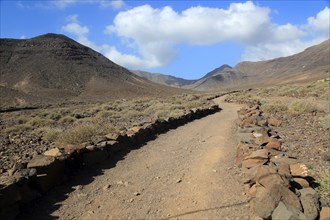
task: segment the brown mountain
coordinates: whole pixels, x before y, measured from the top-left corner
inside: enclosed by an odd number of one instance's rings
[[[114,63],[99,53],[63,35],[53,34],[48,34],[25,40],[11,39],[0,39],[0,106],[6,106],[29,105],[41,103],[51,103],[75,100],[75,101],[98,100],[133,97],[140,96],[157,96],[176,93],[180,90],[164,86],[160,86],[135,75],[126,69]]]
[[[291,56],[278,58],[272,60],[256,62],[243,62],[239,63],[233,68],[228,65],[223,65],[208,73],[200,79],[196,80],[186,80],[166,75],[158,74],[144,73],[139,75],[154,82],[166,85],[171,86],[202,91],[206,91],[222,89],[230,89],[245,88],[253,86],[263,86],[288,83],[311,81],[330,77],[329,73],[330,63],[330,53],[329,49],[330,45],[330,41],[328,39],[327,41],[309,48],[302,52]]]
[[[322,79],[329,77],[330,61],[330,39],[320,44],[308,48],[302,52],[291,56],[274,59],[266,61],[254,62],[242,62],[233,67],[240,72],[242,72],[248,76],[247,84],[254,85],[262,85],[279,84],[297,82],[301,82]]]
[[[184,86],[184,88],[202,91],[206,91],[218,89],[237,87],[240,87],[241,81],[245,79],[247,77],[243,73],[238,71],[230,66],[226,64],[218,68],[217,68],[210,72],[205,75],[205,76],[189,85]]]
[[[195,80],[189,80],[168,75],[157,73],[152,73],[144,71],[136,70],[131,72],[143,78],[156,83],[173,87],[181,88],[187,85],[189,85],[197,81]]]

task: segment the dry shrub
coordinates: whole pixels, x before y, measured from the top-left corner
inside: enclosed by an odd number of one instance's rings
[[[321,185],[316,188],[316,189],[324,200],[329,204],[330,204],[330,172],[328,171],[324,171],[326,172],[321,173],[318,175],[316,177],[317,182]]]
[[[93,123],[81,124],[73,128],[60,133],[56,139],[56,143],[61,144],[78,144],[90,141],[92,137],[103,135],[104,135],[111,132],[115,132],[117,131],[112,125],[108,124],[101,123],[97,121]]]
[[[280,101],[276,101],[262,105],[262,109],[264,112],[273,113],[279,112],[283,112],[288,110],[288,106],[284,103]]]
[[[27,124],[34,127],[46,126],[50,126],[50,125],[54,124],[54,121],[50,119],[42,118],[38,116],[37,116],[33,118],[28,121]]]
[[[16,125],[8,127],[3,130],[3,132],[8,134],[11,133],[17,133],[21,132],[32,131],[33,129],[34,128],[30,125],[26,124],[18,124],[20,125]]]
[[[326,128],[330,128],[330,115],[328,115],[319,119],[322,125]]]
[[[304,101],[293,101],[288,107],[288,112],[292,114],[297,114],[310,113],[317,110],[314,104],[313,106],[310,102]]]
[[[52,127],[43,127],[41,128],[35,129],[33,132],[35,135],[42,136],[42,137],[45,141],[54,142],[62,131],[61,129]]]
[[[70,124],[75,122],[76,120],[77,119],[71,116],[65,116],[61,118],[58,122],[63,125],[66,124]]]

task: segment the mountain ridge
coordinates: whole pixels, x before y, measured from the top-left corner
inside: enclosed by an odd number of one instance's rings
[[[28,39],[10,39],[6,38],[0,39],[0,63],[1,67],[0,74],[1,75],[0,82],[1,91],[0,98],[1,105],[28,105],[38,103],[52,103],[70,100],[82,101],[91,100],[93,101],[98,100],[124,98],[140,96],[160,96],[179,92],[180,90],[162,86],[146,80],[132,73],[123,67],[116,64],[99,53],[67,37],[68,36],[51,33]]]
[[[330,59],[330,41],[329,39],[319,44],[312,46],[299,53],[290,56],[277,58],[269,60],[253,62],[251,61],[244,61],[237,64],[234,67],[224,64],[207,73],[199,79],[193,80],[187,80],[185,84],[176,83],[175,81],[168,84],[162,80],[161,84],[171,86],[175,85],[180,88],[190,89],[202,91],[207,91],[221,89],[226,89],[230,88],[235,89],[243,87],[260,86],[264,86],[268,85],[317,80],[329,77]],[[165,76],[162,74],[152,75],[152,73],[147,73],[150,75],[148,79],[155,82],[159,83],[159,80],[154,78]],[[166,75],[166,77],[171,77],[170,75]]]

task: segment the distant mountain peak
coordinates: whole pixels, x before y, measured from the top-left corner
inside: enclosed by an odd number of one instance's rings
[[[68,37],[62,34],[50,33],[46,33],[48,34],[44,34],[30,39],[33,39],[56,39],[69,40],[73,40]]]

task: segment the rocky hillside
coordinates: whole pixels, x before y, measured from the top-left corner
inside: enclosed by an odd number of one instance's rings
[[[234,67],[225,64],[208,73],[202,78],[195,80],[186,80],[166,75],[146,73],[141,71],[133,72],[136,74],[154,82],[165,85],[202,91],[206,91],[230,88],[232,89],[243,88],[249,88],[255,86],[263,86],[277,84],[282,84],[296,82],[307,82],[327,78],[329,77],[330,59],[330,53],[329,49],[330,45],[330,41],[329,40],[309,48],[302,52],[291,56],[278,58],[272,60],[256,62],[243,62],[239,63]]]
[[[294,82],[312,81],[329,77],[330,59],[330,39],[320,44],[308,48],[302,52],[291,56],[274,59],[272,60],[256,62],[242,62],[236,65],[234,68],[239,71],[244,73],[248,76],[249,80],[249,84],[260,84],[264,85],[279,84]]]
[[[0,72],[1,76],[0,81],[0,102],[2,106],[8,106],[29,105],[39,103],[52,103],[65,100],[91,100],[134,97],[139,96],[150,96],[168,94],[172,94],[179,91],[169,88],[160,86],[143,79],[133,74],[126,69],[114,63],[99,53],[78,43],[71,39],[63,35],[53,34],[48,34],[25,40],[11,39],[0,39],[0,64],[1,68]]]
[[[225,64],[218,68],[217,68],[210,72],[205,75],[205,76],[189,85],[188,85],[183,88],[187,88],[202,91],[214,90],[216,89],[227,88],[238,87],[239,89],[241,82],[247,77],[243,73],[238,71],[230,66]]]
[[[131,71],[135,74],[143,78],[159,84],[180,88],[191,84],[197,81],[195,80],[188,80],[172,76],[158,73],[150,73],[150,72],[135,70],[137,71]]]

